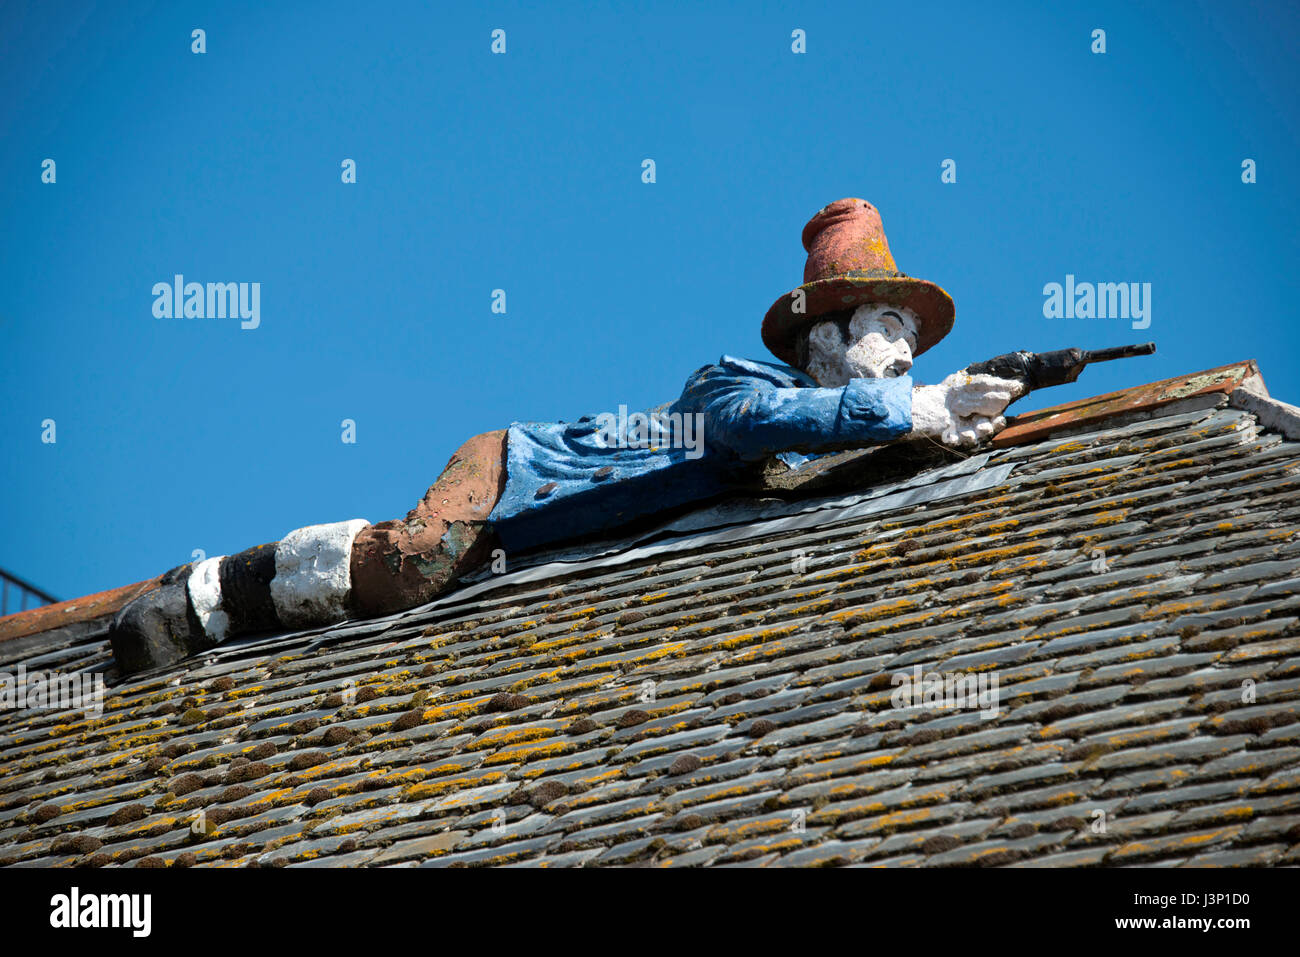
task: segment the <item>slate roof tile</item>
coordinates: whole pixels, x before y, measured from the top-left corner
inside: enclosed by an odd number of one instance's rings
[[[871,856],[888,856],[907,849],[916,849],[930,837],[941,835],[952,837],[984,833],[996,823],[997,818],[976,818],[963,820],[973,809],[967,802],[952,801],[902,809],[870,817],[853,819],[836,827],[834,833],[843,838],[854,838],[872,835],[891,835],[871,851]]]
[[[688,867],[705,866],[721,855],[725,849],[721,847],[704,847],[674,856],[659,859],[654,862],[654,866],[663,868],[676,867]]]
[[[788,788],[781,796],[781,803],[793,806],[824,804],[831,801],[877,792],[906,784],[915,774],[907,769],[874,770],[865,774],[834,776],[820,776],[816,779],[790,788],[791,779],[802,780],[804,775],[795,775],[793,771],[786,774],[784,782]]]
[[[1186,833],[1177,833],[1125,843],[1110,853],[1106,860],[1109,865],[1124,862],[1137,858],[1150,858],[1156,855],[1169,854],[1181,855],[1213,848],[1218,849],[1243,831],[1241,824]]]

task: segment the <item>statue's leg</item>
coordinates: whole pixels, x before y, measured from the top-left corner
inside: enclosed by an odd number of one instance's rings
[[[470,438],[451,458],[443,472],[405,519],[369,525],[359,520],[296,529],[280,541],[171,570],[155,587],[128,602],[117,613],[109,633],[120,668],[128,674],[169,663],[208,649],[229,638],[255,632],[316,627],[351,617],[370,618],[425,604],[490,557],[497,542],[487,520],[506,483],[506,429]]]
[[[506,483],[505,455],[506,429],[477,435],[462,445],[420,502],[404,519],[380,523],[363,529],[353,542],[351,561],[352,608],[359,617],[372,617],[410,608],[428,602],[470,570],[487,560],[498,543],[486,522]]]

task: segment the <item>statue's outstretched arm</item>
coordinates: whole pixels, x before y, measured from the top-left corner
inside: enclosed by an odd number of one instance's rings
[[[912,431],[911,406],[912,384],[909,376],[881,379],[854,379],[842,388],[780,387],[759,378],[729,375],[718,367],[702,370],[688,384],[676,406],[683,411],[704,413],[705,443],[723,448],[746,461],[783,451],[822,452],[889,441]]]

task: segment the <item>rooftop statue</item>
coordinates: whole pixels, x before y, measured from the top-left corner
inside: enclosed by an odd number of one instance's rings
[[[574,423],[520,423],[468,439],[406,518],[372,525],[360,520],[300,528],[276,543],[178,568],[164,575],[163,584],[121,608],[110,632],[117,658],[125,672],[166,664],[239,634],[319,626],[351,617],[375,617],[426,604],[487,561],[575,538],[594,535],[737,488],[760,462],[777,455],[794,464],[803,456],[878,445],[908,436],[923,436],[950,447],[975,447],[1005,427],[1004,408],[1029,388],[1021,378],[958,371],[935,385],[916,385],[909,375],[914,359],[939,342],[954,325],[954,302],[940,287],[897,270],[876,207],[860,199],[841,199],[817,212],[801,234],[808,255],[802,285],[776,301],[763,320],[762,339],[782,364],[726,356],[693,372],[675,401],[642,414],[585,416]]]

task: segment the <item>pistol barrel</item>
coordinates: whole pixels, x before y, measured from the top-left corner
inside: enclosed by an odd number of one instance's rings
[[[1090,363],[1153,354],[1157,350],[1154,342],[1145,343],[1094,350],[1084,352],[1084,361]]]

